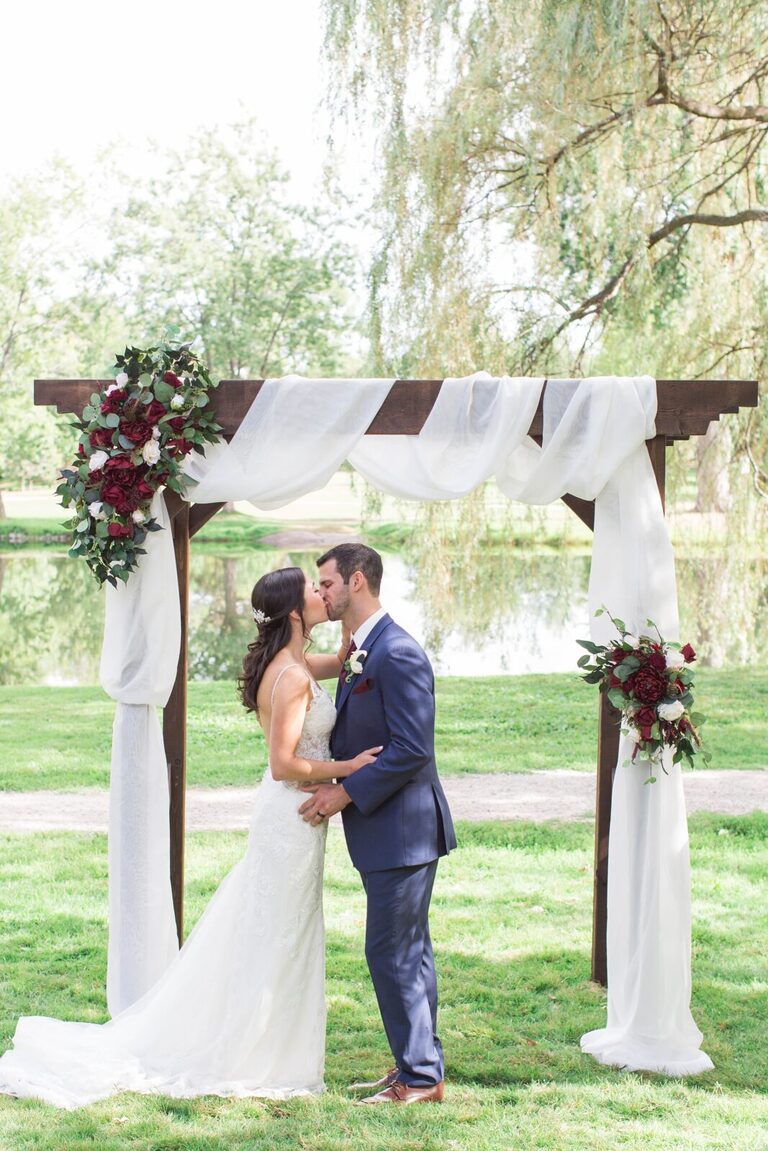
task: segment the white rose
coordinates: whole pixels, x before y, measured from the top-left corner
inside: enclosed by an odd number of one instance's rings
[[[363,663],[367,655],[366,650],[362,649],[361,650],[354,652],[350,658],[350,671],[354,674],[360,674],[363,669]]]
[[[105,393],[108,398],[112,394],[120,389],[119,384],[115,383],[108,386]]]
[[[145,463],[150,466],[156,464],[160,458],[160,448],[158,442],[154,439],[145,442],[142,451],[142,455]]]
[[[668,704],[660,704],[657,709],[660,719],[670,721],[674,721],[680,718],[685,713],[685,707],[679,700]]]
[[[175,410],[180,410],[184,408],[186,401],[184,396],[177,393],[171,398],[170,407]]]
[[[640,646],[640,641],[638,637],[631,633],[628,633],[623,636],[623,642],[632,648],[637,650]]]
[[[152,434],[155,440],[160,438],[160,429],[158,425],[154,425],[152,430]]]
[[[624,729],[624,733],[631,742],[637,744],[641,743],[642,737],[639,730],[633,726],[627,729]]]
[[[103,505],[101,501],[94,501],[89,506],[89,512],[92,517],[97,520],[103,520],[105,517],[102,509]]]
[[[671,648],[666,654],[666,664],[667,668],[676,669],[682,668],[685,664],[685,660],[680,651]]]
[[[118,388],[124,388],[129,382],[129,378],[126,372],[120,372],[115,378],[115,386]]]
[[[144,523],[146,519],[144,512],[139,509],[135,509],[132,514],[132,519],[134,523],[139,524]]]
[[[102,468],[110,458],[108,452],[101,450],[96,450],[91,456],[89,460],[89,471],[93,472]]]

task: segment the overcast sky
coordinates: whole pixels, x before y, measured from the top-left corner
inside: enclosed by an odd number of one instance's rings
[[[320,0],[214,0],[133,0],[129,5],[102,0],[43,0],[21,3],[8,4],[2,20],[3,59],[0,74],[0,175],[5,177],[31,170],[57,152],[88,171],[101,147],[118,140],[136,161],[148,136],[173,145],[201,126],[227,123],[254,112],[291,173],[297,195],[309,201],[318,185],[323,157],[326,125],[318,106],[322,95]]]

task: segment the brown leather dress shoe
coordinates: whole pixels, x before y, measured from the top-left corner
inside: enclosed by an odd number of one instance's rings
[[[396,1081],[399,1074],[399,1070],[396,1066],[391,1069],[381,1078],[375,1081],[361,1082],[355,1082],[349,1085],[349,1090],[362,1090],[381,1089],[389,1087]]]
[[[399,1081],[395,1081],[387,1088],[370,1097],[358,1101],[360,1105],[387,1103],[394,1103],[407,1104],[429,1102],[442,1102],[444,1095],[444,1081],[428,1086],[411,1086]]]

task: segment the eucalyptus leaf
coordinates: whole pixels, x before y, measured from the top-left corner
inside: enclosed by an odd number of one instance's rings
[[[155,396],[161,403],[168,404],[172,398],[176,393],[176,389],[161,378],[154,382],[153,389]]]
[[[107,427],[114,428],[118,427],[120,422],[120,417],[115,413],[107,413],[105,417],[104,416],[104,421]]]

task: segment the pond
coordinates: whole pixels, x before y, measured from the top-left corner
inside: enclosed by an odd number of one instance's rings
[[[492,546],[453,553],[416,545],[406,552],[384,552],[385,572],[381,599],[392,615],[426,647],[438,675],[483,675],[573,671],[580,651],[574,638],[588,636],[587,587],[590,555],[569,548],[540,550]],[[27,550],[0,554],[0,684],[80,685],[97,683],[103,620],[103,594],[84,566],[60,553]],[[682,637],[695,645],[703,665],[731,666],[768,660],[768,590],[765,562],[760,558],[712,553],[677,557]],[[191,556],[190,678],[200,680],[234,679],[253,629],[250,613],[250,590],[260,575],[277,567],[295,563],[314,575],[317,553],[253,549],[242,555],[223,555],[202,544]],[[334,650],[339,626],[329,624],[316,629],[313,637],[317,650]]]

